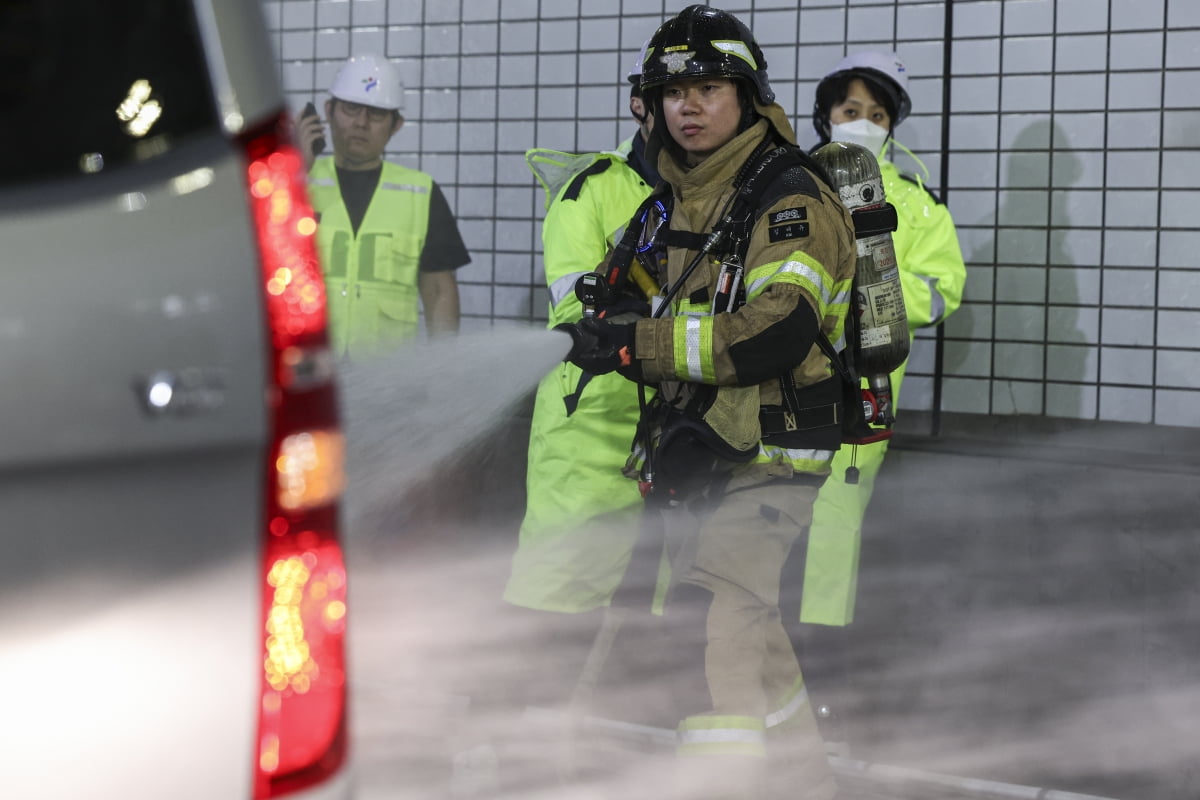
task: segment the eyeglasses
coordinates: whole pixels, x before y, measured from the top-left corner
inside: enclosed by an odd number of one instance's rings
[[[338,109],[346,116],[352,118],[357,118],[362,110],[366,110],[367,119],[371,122],[376,123],[384,122],[391,119],[396,112],[389,109],[383,109],[343,100],[339,100],[337,104]]]

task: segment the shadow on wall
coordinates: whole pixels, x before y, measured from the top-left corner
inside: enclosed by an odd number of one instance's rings
[[[1079,277],[1099,265],[1075,265],[1076,255],[1069,245],[1070,209],[1068,188],[1080,181],[1083,164],[1069,149],[1063,129],[1048,119],[1029,125],[1014,138],[1012,151],[1001,156],[1006,165],[996,216],[996,235],[964,255],[976,275],[967,279],[962,308],[946,322],[949,336],[975,340],[960,347],[947,347],[945,365],[946,375],[976,376],[983,374],[981,337],[990,333],[992,387],[986,411],[996,414],[1038,414],[1091,419],[1095,412],[1095,357],[1081,320]],[[992,287],[979,285],[981,267],[990,267],[993,275]],[[1094,225],[1097,220],[1079,220],[1081,224]]]

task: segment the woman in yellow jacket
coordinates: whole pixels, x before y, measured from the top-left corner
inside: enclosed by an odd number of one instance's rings
[[[861,144],[878,155],[886,198],[896,209],[899,223],[893,238],[905,301],[910,340],[917,329],[937,325],[960,306],[966,270],[950,211],[926,188],[921,178],[901,174],[886,157],[897,127],[911,112],[905,64],[893,53],[861,52],[848,55],[818,84],[812,122],[823,144],[832,140]],[[832,474],[819,493],[813,513],[803,579],[800,621],[841,627],[853,620],[862,521],[887,449],[887,440],[868,445],[843,447],[834,458]],[[891,373],[894,409],[898,404],[906,363]],[[858,483],[846,483],[846,470],[852,464],[858,468]]]

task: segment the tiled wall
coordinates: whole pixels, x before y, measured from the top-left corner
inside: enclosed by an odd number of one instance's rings
[[[809,118],[815,82],[850,48],[895,48],[908,64],[914,112],[897,137],[920,158],[955,217],[969,273],[964,304],[939,337],[929,330],[914,346],[902,406],[928,410],[938,398],[946,411],[1001,414],[1016,413],[1200,427],[1200,194],[1200,3],[1195,0],[957,0],[952,3],[897,0],[759,0],[725,5],[751,26],[766,52],[773,86],[806,146],[816,142]],[[632,133],[623,78],[644,38],[685,3],[656,0],[263,0],[268,24],[274,32],[282,79],[295,110],[310,98],[321,101],[340,61],[354,52],[383,52],[402,66],[406,79],[406,125],[391,143],[388,157],[431,173],[447,192],[474,260],[459,273],[466,326],[486,326],[494,320],[543,320],[546,302],[539,255],[542,196],[521,156],[531,146],[580,151],[610,148]],[[903,171],[920,169],[904,155],[897,159]]]

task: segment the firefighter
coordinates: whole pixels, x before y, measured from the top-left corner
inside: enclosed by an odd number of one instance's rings
[[[867,51],[849,54],[817,85],[812,123],[823,145],[831,140],[859,143],[878,156],[886,199],[897,209],[898,229],[892,234],[905,303],[910,342],[917,328],[936,326],[959,307],[967,273],[950,211],[925,186],[925,178],[900,173],[887,155],[892,144],[909,153],[895,141],[895,130],[911,112],[907,70],[897,54]],[[873,444],[842,448],[834,458],[832,473],[821,490],[815,503],[804,568],[799,616],[801,622],[843,627],[853,620],[861,526],[888,443],[884,440]],[[906,363],[891,373],[893,408],[897,406]],[[851,463],[858,469],[858,483],[847,483],[846,476]],[[799,578],[786,581],[792,590],[802,584]],[[788,571],[796,567],[796,553]]]
[[[313,144],[324,137],[322,121],[316,114],[300,114],[295,123],[295,137],[309,168],[309,195],[318,219],[317,242],[328,289],[331,344],[338,355],[362,356],[382,351],[417,336],[420,307],[424,309],[426,331],[431,335],[454,332],[459,328],[459,299],[455,270],[471,261],[441,187],[427,174],[383,159],[387,144],[403,125],[403,85],[399,71],[389,60],[370,54],[349,58],[335,76],[324,108],[331,135],[333,156],[316,157]]]
[[[541,611],[582,614],[607,605],[626,567],[633,544],[641,498],[635,485],[621,474],[638,419],[637,387],[617,374],[593,375],[566,361],[542,380],[536,394],[528,453],[526,510],[503,599],[513,605]],[[597,268],[632,214],[659,180],[644,152],[653,121],[640,96],[640,54],[629,74],[629,111],[639,128],[614,151],[577,155],[534,149],[525,158],[547,191],[548,208],[542,227],[544,271],[550,294],[549,327],[581,318],[582,310],[573,288],[579,276]]]
[[[647,504],[665,508],[672,581],[664,616],[671,646],[662,657],[683,659],[691,668],[670,675],[677,711],[677,784],[668,796],[829,799],[837,793],[794,651],[781,622],[778,605],[780,571],[789,550],[810,520],[812,505],[840,439],[841,384],[818,341],[841,341],[856,258],[853,222],[813,160],[795,145],[794,133],[769,84],[764,56],[749,29],[731,13],[695,4],[664,23],[652,37],[643,62],[642,93],[656,120],[648,151],[665,183],[635,215],[607,267],[609,276],[633,250],[656,275],[664,300],[655,314],[625,325],[595,317],[559,327],[574,339],[569,359],[588,373],[617,372],[657,390],[641,421],[641,445],[629,464],[647,491]]]

